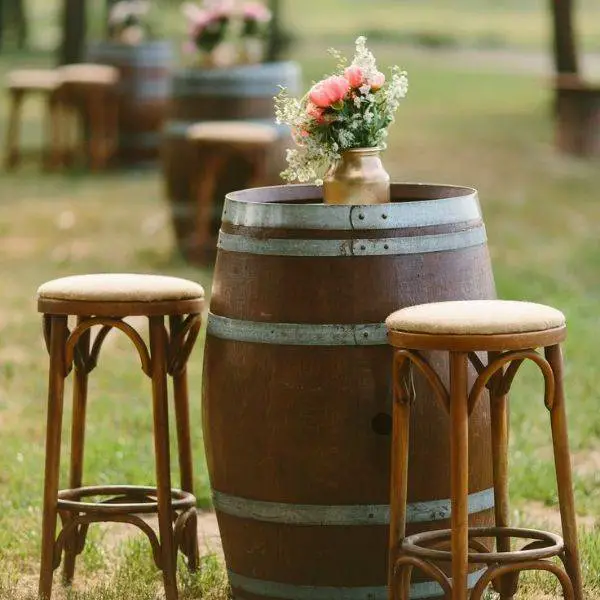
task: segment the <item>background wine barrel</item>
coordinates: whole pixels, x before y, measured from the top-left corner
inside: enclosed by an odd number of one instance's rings
[[[121,164],[134,165],[158,161],[162,128],[166,116],[169,99],[174,55],[171,43],[164,41],[153,41],[136,45],[120,44],[112,42],[101,42],[91,45],[88,49],[87,61],[109,65],[119,68],[120,76],[119,131],[119,149],[118,154]]]
[[[391,425],[391,349],[386,345],[385,316],[401,307],[433,301],[495,298],[495,291],[484,227],[475,190],[458,186],[392,185],[392,203],[375,206],[323,206],[321,189],[311,186],[282,186],[234,192],[226,198],[218,247],[206,341],[203,386],[203,430],[214,503],[234,597],[246,599],[328,600],[332,599],[385,600],[386,583]],[[450,500],[448,420],[422,378],[415,374],[417,398],[412,412],[409,481],[408,532],[449,527]],[[491,524],[494,516],[489,431],[489,403],[486,399],[470,420],[470,509],[472,525]],[[441,598],[441,587],[416,573],[411,598]],[[447,362],[438,356],[431,360],[447,383]],[[481,572],[474,570],[469,579],[472,586]]]
[[[555,84],[556,132],[556,144],[559,150],[567,154],[585,157],[600,156],[600,86],[592,86],[575,75],[563,75],[557,77]]]
[[[167,196],[170,203],[173,225],[179,250],[186,259],[199,264],[214,260],[215,247],[208,252],[200,244],[196,229],[198,214],[197,207],[191,193],[192,178],[195,162],[192,148],[185,138],[187,129],[191,124],[202,121],[245,120],[275,125],[273,97],[278,93],[280,85],[288,88],[291,93],[297,93],[300,81],[300,71],[298,65],[292,62],[278,62],[216,69],[183,69],[174,75],[172,97],[168,116],[163,135],[162,164]],[[245,159],[238,158],[230,161],[218,179],[216,187],[212,228],[216,237],[220,223],[223,198],[229,192],[247,187],[250,171],[250,167]],[[279,174],[285,167],[285,149],[291,145],[287,129],[281,127],[281,137],[273,149],[268,166],[268,179],[271,184],[280,182]]]

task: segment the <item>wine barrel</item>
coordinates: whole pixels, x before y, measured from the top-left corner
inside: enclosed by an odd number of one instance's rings
[[[119,147],[118,154],[121,164],[130,165],[141,165],[158,161],[162,128],[166,115],[170,95],[171,77],[174,55],[171,43],[164,41],[153,41],[137,45],[120,44],[112,42],[102,42],[91,45],[88,50],[88,61],[114,66],[120,71],[119,104]]]
[[[185,137],[188,128],[191,124],[202,121],[246,120],[275,125],[273,97],[278,93],[280,85],[288,88],[292,94],[299,89],[300,70],[295,62],[277,62],[215,69],[185,69],[175,73],[169,115],[163,133],[162,162],[167,196],[171,206],[172,221],[179,250],[188,261],[203,264],[214,259],[215,248],[211,248],[207,255],[206,249],[202,246],[197,232],[198,210],[191,192],[192,176],[198,176],[193,150]],[[251,170],[246,160],[242,158],[233,158],[223,169],[216,186],[212,228],[216,239],[219,228],[224,196],[231,191],[247,187]],[[288,129],[281,127],[281,136],[273,149],[267,168],[268,183],[280,183],[279,173],[285,168],[285,149],[291,145]]]
[[[557,77],[555,85],[556,119],[556,144],[558,149],[564,153],[583,157],[600,156],[600,86],[591,86],[575,75],[563,75]]]
[[[451,186],[399,184],[391,186],[392,203],[375,206],[323,206],[321,189],[313,186],[282,186],[229,193],[224,206],[207,328],[203,383],[203,429],[211,486],[230,580],[235,598],[302,600],[385,600],[388,543],[391,421],[391,349],[386,343],[385,316],[401,307],[433,301],[495,298],[495,291],[483,222],[475,189]],[[448,419],[422,378],[415,374],[416,399],[411,420],[408,533],[449,527],[450,499]],[[471,456],[469,510],[472,525],[490,525],[494,517],[489,428],[489,404],[486,399],[470,419]],[[442,598],[440,586],[415,572],[410,598]],[[447,383],[447,361],[438,355],[433,363]],[[468,581],[473,585],[482,571],[473,570]]]

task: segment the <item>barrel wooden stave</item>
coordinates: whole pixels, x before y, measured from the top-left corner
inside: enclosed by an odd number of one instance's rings
[[[160,132],[166,117],[171,87],[170,79],[174,58],[171,43],[163,41],[153,41],[134,46],[109,42],[98,43],[91,46],[88,51],[88,59],[98,63],[116,67],[120,71],[119,98],[119,158],[125,164],[138,164],[157,160],[159,155],[160,139]]]
[[[390,439],[389,435],[391,350],[384,341],[357,339],[363,346],[338,344],[364,332],[355,325],[370,324],[366,335],[382,336],[375,325],[400,306],[436,300],[489,298],[495,295],[486,243],[473,244],[454,251],[372,256],[279,256],[282,246],[270,247],[269,240],[284,240],[284,251],[299,251],[289,240],[343,240],[328,251],[347,252],[347,243],[368,239],[397,240],[426,239],[428,244],[438,236],[463,235],[482,229],[482,222],[467,210],[464,220],[394,228],[377,232],[372,221],[383,218],[372,210],[341,215],[337,226],[317,228],[322,216],[314,216],[315,228],[306,225],[312,219],[300,214],[296,230],[280,218],[290,205],[274,208],[266,230],[253,224],[252,212],[263,207],[245,203],[241,216],[230,201],[224,211],[223,235],[250,237],[259,253],[232,251],[237,241],[222,236],[217,258],[205,357],[203,419],[209,471],[227,564],[236,598],[322,598],[335,591],[355,598],[385,598],[388,527],[384,517],[389,499]],[[408,533],[449,526],[448,417],[436,404],[423,378],[415,374],[417,397],[412,414],[411,465],[408,497],[418,522],[409,523]],[[491,524],[493,505],[489,434],[489,404],[483,401],[470,420],[472,525]],[[285,344],[285,335],[301,335],[280,329],[283,322],[304,326],[337,324],[338,346]],[[318,200],[318,191],[311,187],[291,186],[230,195],[238,197]],[[399,186],[392,190],[396,199],[460,194],[458,189]],[[413,597],[419,597],[433,585],[416,572]],[[435,366],[447,382],[447,362],[436,356]],[[320,211],[318,204],[297,210]],[[347,226],[364,222],[363,230]],[[263,343],[248,341],[258,334]],[[333,521],[315,525],[321,517]]]
[[[300,73],[296,63],[282,62],[222,69],[185,69],[176,73],[173,80],[173,92],[169,108],[169,116],[164,128],[161,155],[166,193],[171,206],[173,226],[179,250],[190,261],[201,264],[213,261],[216,251],[214,244],[207,248],[200,245],[200,237],[197,232],[198,209],[191,192],[193,178],[198,176],[198,159],[185,137],[187,129],[191,124],[202,121],[245,120],[274,124],[273,96],[279,91],[279,84],[288,87],[292,93],[298,88]],[[215,238],[219,229],[224,196],[231,191],[247,187],[252,170],[246,159],[233,156],[225,166],[221,175],[217,179],[212,225]],[[280,173],[285,167],[285,150],[291,143],[288,130],[281,128],[281,138],[273,146],[266,165],[266,183],[280,183]]]

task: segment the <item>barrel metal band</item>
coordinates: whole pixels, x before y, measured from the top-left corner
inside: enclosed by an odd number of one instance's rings
[[[306,324],[262,322],[248,321],[228,318],[209,313],[207,325],[207,333],[217,338],[236,341],[282,345],[321,346],[350,346],[383,345],[387,343],[385,323],[367,324]]]
[[[230,198],[226,199],[223,214],[223,221],[239,226],[318,230],[373,230],[421,227],[469,222],[481,219],[481,212],[475,194],[442,199],[392,203],[384,206],[364,206],[309,204],[243,202]]]
[[[388,586],[376,586],[344,587],[297,585],[263,580],[247,577],[228,570],[228,575],[231,586],[255,595],[280,598],[287,600],[388,600]],[[410,596],[411,600],[429,599],[443,596],[444,592],[440,585],[434,581],[425,581],[412,584],[410,590]],[[468,589],[472,589],[483,575],[487,569],[483,569],[470,573],[467,578]]]
[[[220,492],[215,490],[213,494],[213,506],[219,511],[236,517],[274,523],[280,523],[296,525],[343,526],[388,525],[390,521],[390,509],[388,504],[376,505],[314,505],[271,502],[249,499]],[[451,509],[451,499],[442,499],[409,503],[407,507],[407,523],[419,523],[450,519]],[[479,513],[494,508],[494,495],[493,488],[469,494],[468,507],[469,514]]]
[[[432,235],[375,239],[344,239],[340,240],[259,238],[220,232],[217,247],[224,251],[264,255],[289,256],[343,257],[362,256],[419,254],[462,249],[486,244],[485,228],[481,226],[476,228],[463,231]]]

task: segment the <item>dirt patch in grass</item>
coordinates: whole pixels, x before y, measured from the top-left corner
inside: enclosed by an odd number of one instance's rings
[[[537,526],[546,527],[551,530],[556,531],[561,531],[561,522],[558,507],[550,507],[545,505],[541,502],[533,501],[529,501],[523,507],[521,513],[521,520],[525,520],[528,523],[532,523]],[[579,515],[577,518],[577,523],[580,528],[584,528],[591,529],[600,522],[598,517],[590,515]]]
[[[583,477],[595,477],[600,479],[600,448],[597,447],[590,449],[573,454],[573,470],[579,475]]]

